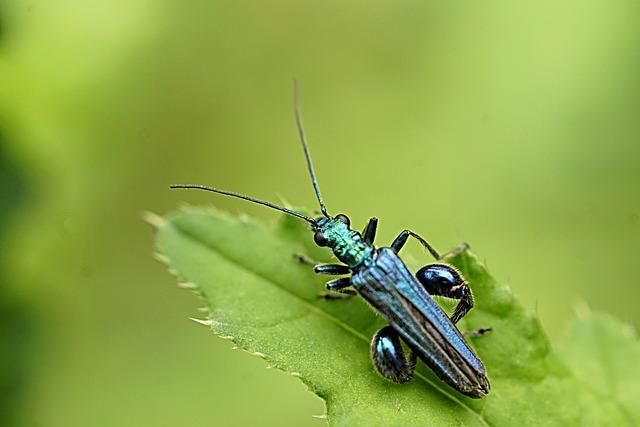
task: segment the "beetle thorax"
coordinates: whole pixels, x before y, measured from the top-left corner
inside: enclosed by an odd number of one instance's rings
[[[361,235],[356,231],[352,230],[345,224],[339,221],[329,220],[324,223],[320,228],[333,252],[336,257],[351,268],[355,268],[366,263],[367,260],[372,258],[374,249],[371,245],[364,241]]]

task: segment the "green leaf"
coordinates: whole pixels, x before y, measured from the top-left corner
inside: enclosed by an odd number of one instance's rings
[[[558,349],[559,354],[575,374],[576,378],[595,393],[601,400],[618,402],[630,424],[638,425],[640,421],[640,407],[637,402],[640,395],[640,347],[636,335],[631,327],[607,315],[599,313],[588,313],[576,322],[566,343]]]
[[[622,363],[638,353],[638,343],[626,337],[628,352],[618,360],[606,355],[593,361],[602,373],[601,380],[590,380],[587,363],[578,364],[574,374],[572,358],[589,358],[588,354],[580,354],[581,342],[575,340],[559,355],[552,349],[537,317],[517,302],[508,288],[498,284],[473,254],[466,252],[449,261],[462,270],[473,289],[477,307],[460,322],[462,330],[491,326],[495,331],[484,336],[473,338],[471,343],[486,366],[493,390],[481,400],[466,398],[442,383],[420,362],[413,382],[402,385],[390,384],[375,373],[369,358],[369,340],[384,323],[362,300],[332,301],[316,298],[323,289],[323,278],[316,276],[309,267],[294,261],[293,254],[303,252],[316,259],[327,261],[327,252],[316,247],[305,223],[285,216],[276,226],[268,226],[247,218],[236,218],[213,210],[191,209],[165,218],[151,217],[151,221],[159,228],[158,247],[162,257],[180,280],[200,294],[206,302],[210,318],[205,322],[217,335],[233,341],[237,346],[266,360],[268,364],[298,377],[315,393],[326,401],[327,417],[331,425],[469,425],[473,426],[524,425],[632,425],[640,422],[640,417],[628,407],[628,402],[640,397],[639,389],[628,383],[638,383],[637,371],[623,382],[624,375],[607,389],[601,389],[608,378],[609,363]],[[586,325],[584,352],[597,351],[595,343],[607,329],[593,336]],[[634,395],[624,396],[616,385],[623,385],[635,391]]]

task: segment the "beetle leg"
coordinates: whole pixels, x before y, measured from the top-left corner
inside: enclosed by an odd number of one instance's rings
[[[378,219],[376,217],[372,217],[368,222],[365,228],[362,233],[362,235],[366,243],[373,244],[375,239],[377,228]]]
[[[348,266],[340,264],[319,264],[314,267],[314,271],[318,274],[335,275],[340,275],[347,274],[351,273],[351,269]]]
[[[394,252],[398,253],[403,247],[410,236],[413,237],[420,242],[422,246],[428,250],[435,259],[439,260],[441,258],[438,252],[424,239],[416,233],[412,231],[408,230],[403,230],[396,238],[391,244],[391,248]]]
[[[351,280],[349,277],[337,278],[339,279],[332,280],[326,283],[325,287],[329,292],[319,295],[319,297],[332,300],[339,299],[347,299],[352,297],[357,294],[353,289],[346,289],[351,286]]]
[[[459,300],[459,302],[451,317],[452,323],[457,323],[474,306],[474,302],[471,289],[462,276],[454,267],[446,264],[430,264],[420,269],[416,274],[416,278],[425,288],[430,295],[442,296]]]
[[[302,264],[310,265],[314,266],[320,264],[320,262],[318,262],[312,259],[306,255],[301,253],[295,253],[293,256],[296,260]]]
[[[469,243],[462,243],[449,252],[443,254],[439,254],[427,241],[416,233],[409,230],[405,230],[400,233],[392,243],[391,248],[397,253],[403,248],[409,236],[416,238],[421,244],[425,248],[430,252],[432,256],[438,260],[446,260],[456,256],[470,248]]]
[[[327,282],[325,286],[328,291],[341,292],[339,293],[351,294],[356,295],[355,291],[346,288],[351,287],[351,281],[350,277],[343,277]]]
[[[328,293],[323,293],[318,295],[318,298],[321,298],[327,300],[346,300],[350,299],[355,295],[351,294],[337,293],[332,293],[326,292]]]
[[[454,257],[464,252],[470,248],[470,244],[463,242],[457,246],[452,250],[440,256],[439,260],[446,260]]]
[[[323,264],[314,260],[303,254],[294,254],[294,256],[300,263],[314,266],[314,272],[318,274],[337,275],[347,274],[351,273],[351,269],[347,266],[342,264]]]
[[[493,330],[493,328],[489,327],[487,328],[482,328],[470,331],[465,331],[462,335],[474,337],[475,336],[481,336]]]
[[[323,264],[314,260],[303,254],[294,254],[294,257],[301,263],[314,266],[314,270],[316,274],[338,275],[347,274],[351,273],[351,269],[345,265],[339,264]]]
[[[397,332],[390,326],[386,326],[377,332],[371,343],[371,355],[373,364],[376,370],[382,377],[395,383],[404,383],[412,379],[416,361],[416,356],[412,351],[407,359],[405,355],[404,350],[400,342],[400,338]]]
[[[357,294],[354,290],[344,288],[351,286],[350,278],[340,278],[328,282],[325,286],[329,292],[317,295],[319,298],[323,298],[329,300],[337,300],[348,299]],[[301,263],[314,266],[314,270],[317,274],[338,275],[347,274],[351,273],[350,268],[345,265],[339,264],[321,264],[316,262],[303,254],[295,254],[294,257]]]

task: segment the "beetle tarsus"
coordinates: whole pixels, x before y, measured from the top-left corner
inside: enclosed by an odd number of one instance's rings
[[[480,328],[475,330],[469,331],[465,331],[463,334],[466,336],[472,337],[481,336],[487,333],[492,331],[493,329],[492,327],[488,327],[486,328]]]

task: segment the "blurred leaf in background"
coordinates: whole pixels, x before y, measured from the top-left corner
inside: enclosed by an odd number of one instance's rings
[[[28,363],[30,359],[28,351],[31,343],[33,327],[31,323],[28,306],[22,299],[15,296],[1,267],[0,268],[0,425],[11,426],[17,417],[16,411],[19,399],[23,397],[23,388],[27,379]],[[6,145],[0,133],[0,267],[6,260],[6,254],[12,249],[6,240],[6,230],[15,219],[14,214],[22,198],[22,188],[19,172],[11,160],[6,150]]]
[[[198,307],[149,256],[154,240],[140,218],[142,211],[166,212],[184,199],[272,219],[270,212],[205,195],[179,195],[166,189],[173,182],[207,183],[273,200],[279,195],[302,206],[313,201],[291,113],[291,77],[296,76],[301,83],[303,114],[327,203],[345,210],[357,226],[373,215],[384,219],[379,238],[386,242],[406,226],[419,231],[443,249],[468,240],[527,306],[536,309],[553,341],[563,336],[576,302],[582,301],[639,326],[636,246],[640,238],[640,123],[637,119],[640,108],[640,5],[636,1],[515,3],[506,0],[469,4],[431,1],[344,3],[339,2],[155,1],[3,0],[0,12],[0,130],[28,195],[6,234],[3,273],[12,294],[35,309],[29,316],[38,328],[19,411],[22,425],[70,426],[91,425],[319,425],[308,415],[322,413],[322,403],[292,378],[265,369],[261,362],[233,352],[184,318]]]

